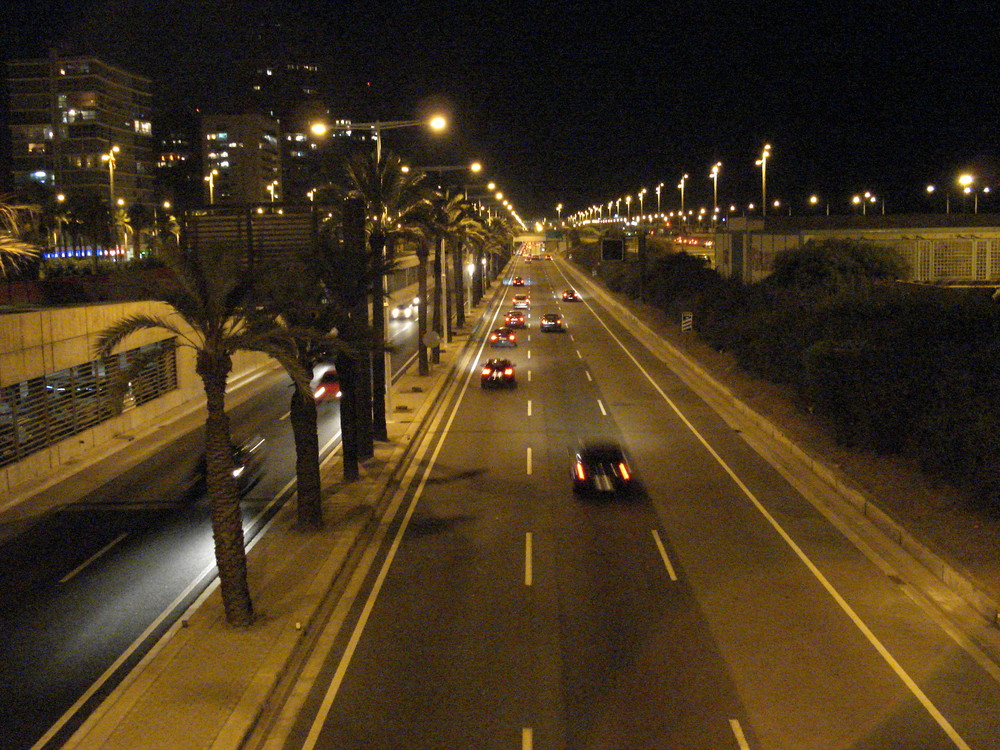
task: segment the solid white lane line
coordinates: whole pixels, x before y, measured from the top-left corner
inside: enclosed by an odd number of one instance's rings
[[[657,530],[653,528],[652,533],[654,540],[671,580],[673,581],[677,581],[677,577],[674,569],[669,559],[664,546]]]
[[[589,370],[585,370],[585,372],[588,382],[592,382],[593,379]]]
[[[528,446],[527,450],[526,469],[527,469],[526,473],[531,476],[532,472],[532,448]]]
[[[128,532],[124,532],[91,556],[78,566],[59,580],[59,583],[65,583],[71,579],[119,543],[128,536]]]
[[[597,402],[601,412],[603,416],[607,416],[607,413],[601,399],[597,399]]]
[[[532,554],[532,533],[527,531],[525,539],[525,586],[532,586],[533,575]]]
[[[532,416],[532,401],[528,399],[527,404],[527,416]]]
[[[533,746],[533,731],[531,727],[522,728],[522,750],[532,750]]]
[[[750,750],[750,747],[746,739],[740,724],[738,720],[734,719],[730,719],[730,725],[737,742],[740,750]]]
[[[782,539],[868,641],[902,682],[954,744],[962,750],[972,750],[969,746],[867,625],[794,540],[730,466],[709,443],[632,354],[618,336],[614,334],[604,321],[598,317],[598,321],[681,421]]]

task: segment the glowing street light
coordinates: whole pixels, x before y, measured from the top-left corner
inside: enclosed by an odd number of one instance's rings
[[[958,177],[957,181],[963,190],[963,194],[967,195],[971,193],[974,195],[974,213],[978,213],[978,193],[972,187],[975,181],[975,177],[971,174],[965,173]],[[963,202],[963,211],[965,206]]]
[[[630,205],[632,200],[632,196],[628,194],[625,199],[627,210],[627,221],[631,221],[630,209]]]
[[[108,164],[109,174],[109,205],[113,205],[115,200],[114,177],[114,173],[116,166],[116,155],[121,151],[118,145],[112,145],[108,153],[102,155],[100,159]]]
[[[562,202],[556,205],[557,216],[557,220],[560,224],[561,222],[561,213],[563,206]]]
[[[713,206],[716,211],[718,210],[718,179],[722,164],[721,162],[718,162],[712,166],[711,171],[709,175],[713,182]]]
[[[762,181],[762,216],[766,216],[767,195],[766,186],[766,164],[771,155],[771,148],[770,144],[765,144],[760,158],[754,163],[761,167]]]
[[[376,144],[376,163],[381,162],[381,131],[408,127],[427,126],[433,131],[438,132],[444,130],[447,126],[447,121],[442,115],[436,115],[427,120],[408,120],[382,121],[355,123],[338,123],[330,125],[320,122],[315,123],[310,126],[310,131],[317,136],[325,136],[330,130],[349,131],[364,129],[372,130]]]
[[[640,217],[644,211],[643,206],[643,202],[644,196],[647,192],[646,188],[642,188],[638,193],[638,197],[640,206]]]

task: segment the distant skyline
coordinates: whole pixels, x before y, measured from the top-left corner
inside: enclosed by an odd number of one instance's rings
[[[719,203],[759,201],[760,170],[753,164],[765,142],[773,145],[768,167],[768,194],[801,213],[814,192],[836,212],[847,211],[851,194],[867,190],[887,199],[887,211],[941,210],[924,192],[927,184],[950,185],[961,171],[972,171],[983,185],[999,183],[996,106],[1000,21],[992,3],[970,2],[948,6],[927,2],[845,2],[823,6],[800,3],[567,3],[335,2],[213,2],[205,0],[44,0],[15,3],[5,14],[2,41],[8,57],[36,56],[61,40],[68,50],[95,54],[154,79],[159,103],[166,111],[239,109],[255,30],[264,21],[274,30],[266,44],[321,61],[330,73],[334,114],[355,119],[408,119],[435,105],[448,107],[450,131],[438,140],[386,136],[385,143],[418,163],[460,163],[478,157],[511,197],[523,218],[555,217],[555,204],[564,204],[563,215],[648,188],[647,209],[656,204],[652,189],[663,181],[662,206],[679,207],[678,180],[687,172],[686,206],[712,205],[711,165],[720,160]],[[1000,189],[980,202],[980,210],[1000,211]]]

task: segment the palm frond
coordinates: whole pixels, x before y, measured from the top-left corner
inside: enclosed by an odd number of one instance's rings
[[[173,334],[190,346],[197,345],[177,327],[164,318],[142,314],[133,314],[125,317],[101,331],[97,336],[94,350],[96,355],[103,358],[110,355],[117,346],[130,336],[142,330],[159,329],[165,330]]]

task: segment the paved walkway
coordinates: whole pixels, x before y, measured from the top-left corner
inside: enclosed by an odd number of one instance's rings
[[[322,615],[335,595],[334,584],[365,531],[376,518],[381,500],[392,487],[409,448],[469,339],[464,333],[444,348],[440,363],[424,378],[408,372],[395,383],[389,441],[378,445],[375,457],[365,465],[359,482],[342,484],[340,459],[326,462],[324,469],[326,527],[320,532],[301,532],[294,525],[294,501],[288,501],[249,553],[249,579],[259,620],[248,630],[231,629],[225,623],[217,589],[206,593],[75,734],[65,747],[89,750],[238,749],[253,730],[278,681],[292,667],[301,641],[322,624]],[[636,317],[637,309],[604,292],[601,299],[634,325],[638,336],[652,349],[673,362],[713,406],[726,409],[730,418],[755,427],[764,452],[792,472],[809,472],[816,491],[839,496],[844,508],[858,508],[869,521],[914,553],[978,602],[984,614],[995,604],[989,587],[976,580],[976,570],[949,566],[947,552],[912,537],[859,492],[843,472],[801,449],[770,421],[743,404],[705,368],[647,327],[647,316]],[[470,321],[479,319],[483,306],[471,312]]]

